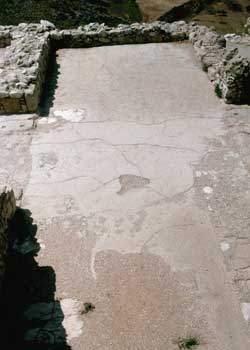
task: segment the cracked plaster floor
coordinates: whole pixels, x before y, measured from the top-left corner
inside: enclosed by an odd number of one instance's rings
[[[91,301],[97,308],[90,314],[73,316],[67,310],[64,324],[72,350],[136,349],[177,350],[177,338],[192,335],[200,338],[200,350],[249,350],[247,326],[240,311],[240,303],[246,320],[250,316],[247,297],[239,296],[237,286],[231,282],[238,270],[229,252],[238,238],[233,229],[229,206],[234,214],[245,212],[245,204],[240,202],[233,207],[230,189],[234,180],[238,193],[248,193],[248,175],[242,154],[237,149],[239,133],[244,131],[244,137],[248,137],[248,110],[226,106],[216,98],[211,85],[195,60],[191,47],[186,44],[152,44],[144,45],[58,51],[58,61],[60,74],[53,107],[48,118],[39,119],[34,122],[30,116],[4,116],[0,122],[2,151],[0,180],[12,184],[19,194],[23,188],[22,207],[30,209],[37,224],[41,251],[37,258],[40,264],[53,266],[57,277],[57,295],[60,300],[74,300],[70,303]],[[249,255],[238,246],[240,263],[244,264]],[[241,188],[238,182],[239,177],[246,187]],[[237,221],[237,226],[243,223],[243,219]]]

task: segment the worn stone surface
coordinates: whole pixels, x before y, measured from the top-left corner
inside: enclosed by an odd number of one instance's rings
[[[203,350],[249,350],[248,324],[249,304],[247,269],[241,268],[238,261],[246,262],[248,231],[247,219],[248,173],[246,169],[249,151],[248,132],[248,109],[244,107],[226,109],[222,101],[217,99],[205,74],[196,61],[190,44],[166,44],[95,48],[80,50],[58,50],[58,63],[61,67],[49,117],[30,120],[26,116],[21,127],[20,116],[6,116],[1,119],[1,143],[6,146],[0,161],[0,169],[6,169],[1,175],[23,190],[22,207],[30,210],[38,228],[37,237],[42,247],[36,259],[41,267],[52,266],[56,274],[57,300],[46,302],[41,311],[41,304],[35,301],[25,314],[39,317],[26,333],[27,340],[32,342],[36,334],[46,344],[57,339],[59,343],[68,334],[68,344],[75,350],[82,350],[83,343],[87,349],[141,349],[178,350],[177,338],[193,335],[199,337]],[[80,308],[86,301],[95,304],[94,313],[84,314]],[[234,236],[239,227],[242,241],[233,246]],[[50,319],[48,326],[44,331],[40,325],[42,316]],[[25,242],[18,248],[21,253],[31,246]],[[243,135],[245,139],[243,154],[235,141],[240,145]],[[58,313],[49,312],[54,306]]]
[[[2,281],[4,274],[6,262],[7,255],[8,241],[7,231],[8,225],[9,220],[13,217],[15,211],[16,205],[16,203],[13,190],[9,188],[4,186],[0,186],[0,291],[1,293]]]
[[[231,274],[240,292],[240,297],[244,318],[249,321],[247,314],[247,307],[250,301],[249,267],[250,263],[249,256],[250,251],[248,219],[249,217],[249,160],[249,118],[250,108],[246,106],[239,108],[235,106],[228,106],[224,112],[225,134],[221,140],[221,144],[214,143],[211,153],[205,156],[199,167],[203,170],[203,175],[197,181],[198,186],[203,186],[205,183],[210,185],[214,190],[214,194],[207,197],[207,205],[210,211],[213,224],[222,243],[221,248],[223,252],[227,271]]]

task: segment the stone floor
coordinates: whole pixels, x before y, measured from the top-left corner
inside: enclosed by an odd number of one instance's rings
[[[195,59],[189,44],[151,44],[144,45],[58,51],[58,76],[49,117],[17,116],[1,117],[0,122],[1,138],[0,181],[14,185],[22,206],[30,210],[38,227],[37,238],[41,248],[37,260],[41,266],[52,266],[56,275],[56,307],[47,303],[31,305],[24,315],[29,319],[43,317],[59,307],[64,316],[57,316],[53,328],[49,322],[47,332],[58,334],[58,318],[67,335],[67,341],[73,350],[136,349],[179,350],[178,340],[187,337],[197,337],[200,350],[249,350],[248,322],[250,315],[249,269],[250,261],[249,216],[249,144],[250,124],[248,107],[225,106],[214,94],[211,84]],[[86,313],[83,304],[88,302],[96,306],[92,312]],[[36,338],[36,328],[29,332],[28,339]],[[60,338],[55,335],[47,338],[52,342]]]

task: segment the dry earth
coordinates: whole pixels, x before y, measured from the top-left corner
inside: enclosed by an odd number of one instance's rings
[[[193,20],[200,24],[208,26],[214,26],[219,32],[228,33],[240,33],[244,30],[244,26],[249,15],[250,7],[247,12],[247,5],[249,8],[249,0],[237,0],[231,1],[242,7],[241,11],[236,11],[229,8],[225,1],[221,0],[222,1],[218,0],[213,3],[206,6],[206,8],[199,13],[195,14],[190,13],[185,16],[185,15],[180,19],[187,20]],[[174,7],[179,6],[188,1],[186,0],[137,0],[139,5],[145,21],[151,21],[156,20],[169,11]],[[229,5],[231,2],[229,0]]]
[[[182,4],[186,2],[188,0],[153,0],[155,1],[149,0],[137,0],[137,4],[138,3],[142,13],[144,21],[152,21],[156,20],[162,15],[173,8],[175,6],[181,5]]]
[[[202,24],[208,26],[214,26],[219,32],[226,33],[242,33],[245,24],[247,19],[250,15],[249,11],[246,11],[246,7],[250,5],[249,0],[237,0],[237,3],[242,6],[242,11],[234,11],[230,10],[226,4],[222,1],[218,1],[213,4],[202,11],[197,15],[192,17],[192,20],[196,21],[197,23]]]

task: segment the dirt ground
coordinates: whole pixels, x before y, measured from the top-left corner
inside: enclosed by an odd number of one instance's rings
[[[181,5],[182,4],[186,2],[185,0],[157,0],[153,1],[149,0],[137,0],[138,5],[139,4],[141,11],[142,12],[144,21],[152,21],[157,19],[162,15],[173,8],[175,6]]]
[[[180,19],[187,20],[193,20],[200,24],[208,26],[214,26],[219,32],[226,33],[241,33],[244,31],[244,27],[246,20],[250,15],[248,7],[250,4],[249,0],[238,0],[234,2],[239,5],[239,10],[236,11],[229,8],[227,1],[219,0],[210,5],[207,5],[206,9],[195,15],[189,14]],[[152,21],[156,20],[160,17],[165,14],[169,11],[174,7],[179,6],[188,1],[186,0],[136,0],[139,5],[143,16],[143,21]]]
[[[249,0],[238,0],[237,2],[241,7],[242,11],[233,11],[229,9],[223,1],[216,2],[192,18],[194,20],[198,23],[208,26],[215,26],[216,30],[222,33],[237,33],[241,34],[244,30],[244,26],[248,17],[250,16],[250,13],[246,9],[250,4]]]

